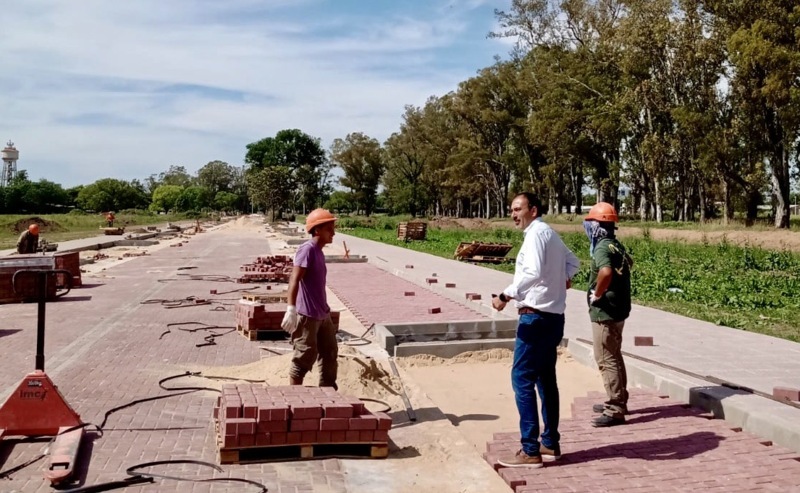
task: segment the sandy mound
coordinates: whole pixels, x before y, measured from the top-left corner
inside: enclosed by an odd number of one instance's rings
[[[376,399],[384,401],[397,410],[401,404],[399,393],[399,383],[387,367],[347,346],[340,346],[338,362],[338,377],[337,382],[341,393],[358,397]],[[292,354],[288,353],[283,355],[266,357],[259,361],[239,366],[201,368],[203,375],[239,378],[245,380],[266,380],[267,384],[273,386],[287,385],[289,378],[289,369],[291,364]],[[317,367],[305,378],[305,385],[316,385],[319,378]],[[218,381],[216,387],[222,386],[222,381]],[[371,410],[381,406],[370,406]]]
[[[472,364],[488,362],[510,362],[513,358],[513,351],[506,349],[495,348],[493,349],[478,351],[468,351],[451,358],[443,358],[431,355],[425,354],[416,355],[397,359],[400,364],[407,367],[430,366],[434,366],[460,364]]]
[[[511,363],[513,360],[513,351],[508,349],[496,348],[492,349],[479,351],[468,351],[451,358],[443,358],[426,354],[417,355],[396,359],[404,367],[447,366],[447,365],[464,364],[495,363]],[[566,348],[558,347],[558,354],[559,360],[566,362],[572,361],[572,357]]]
[[[38,224],[40,228],[40,232],[44,233],[64,231],[66,229],[54,221],[50,221],[33,215],[32,217],[21,219],[12,224],[11,227],[12,232],[16,233],[20,233],[27,230],[29,225],[34,223]]]

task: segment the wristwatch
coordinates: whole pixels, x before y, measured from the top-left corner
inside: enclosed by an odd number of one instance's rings
[[[500,301],[506,303],[510,300],[509,299],[505,294],[501,292],[499,296]]]

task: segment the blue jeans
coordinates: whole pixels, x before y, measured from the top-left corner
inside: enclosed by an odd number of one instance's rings
[[[541,444],[552,449],[559,446],[560,436],[558,432],[559,416],[559,393],[557,385],[556,372],[557,348],[564,336],[564,314],[533,313],[520,315],[518,324],[511,377],[520,419],[520,427],[522,450],[529,456],[539,456],[539,424],[536,389],[542,401],[543,432],[541,434]]]

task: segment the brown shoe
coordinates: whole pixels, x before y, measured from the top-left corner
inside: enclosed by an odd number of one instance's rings
[[[498,460],[498,462],[501,466],[508,467],[518,467],[539,468],[543,467],[542,456],[528,456],[521,448],[514,456],[506,457]]]
[[[558,461],[561,457],[561,452],[558,446],[553,449],[548,448],[540,444],[540,454],[544,462]]]

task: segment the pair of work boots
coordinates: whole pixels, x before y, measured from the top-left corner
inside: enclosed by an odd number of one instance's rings
[[[593,412],[602,414],[600,416],[592,420],[592,427],[607,427],[625,424],[625,417],[617,417],[611,416],[604,414],[606,408],[604,404],[594,404],[592,408]],[[627,410],[625,410],[623,414],[627,414]]]

